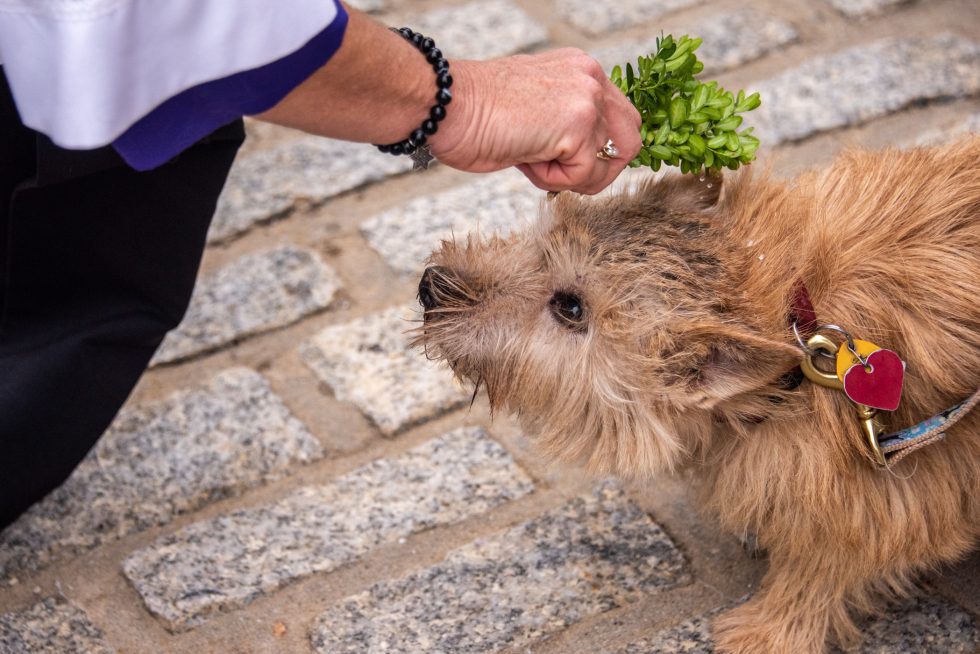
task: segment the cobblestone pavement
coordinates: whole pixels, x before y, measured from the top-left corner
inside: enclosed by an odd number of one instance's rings
[[[360,145],[330,142],[254,123],[216,212],[197,292],[184,324],[169,336],[123,412],[71,479],[0,535],[0,652],[105,653],[432,653],[633,654],[711,652],[708,618],[754,592],[766,565],[696,514],[679,479],[627,484],[596,480],[540,460],[532,445],[505,415],[491,420],[485,401],[456,384],[447,372],[408,347],[417,277],[426,254],[445,235],[513,229],[533,220],[542,195],[513,172],[477,177],[439,168],[417,176],[406,175],[407,163]],[[359,0],[389,22],[426,29],[453,56],[486,57],[556,46],[582,46],[608,66],[647,51],[660,32],[701,34],[707,68],[724,86],[762,90],[764,103],[755,119],[765,159],[783,176],[826,163],[841,147],[932,144],[980,127],[980,5],[974,0],[476,0]],[[866,623],[861,653],[980,654],[980,555],[924,579],[921,594]]]

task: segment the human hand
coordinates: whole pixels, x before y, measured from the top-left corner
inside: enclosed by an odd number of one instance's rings
[[[640,115],[620,90],[609,81],[599,64],[584,52],[570,48],[551,51],[536,55],[520,55],[489,61],[451,61],[451,72],[455,81],[452,89],[454,100],[438,132],[429,139],[430,150],[442,162],[452,167],[473,172],[486,172],[516,166],[538,187],[550,191],[568,190],[589,194],[598,193],[612,182],[640,149]],[[595,155],[611,139],[620,152],[611,160],[600,159]]]

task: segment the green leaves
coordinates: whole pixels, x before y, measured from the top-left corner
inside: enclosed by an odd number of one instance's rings
[[[705,169],[717,171],[723,168],[735,169],[753,160],[760,141],[752,133],[752,127],[737,132],[743,120],[739,115],[757,108],[761,103],[758,92],[747,96],[740,90],[736,96],[720,87],[715,82],[701,83],[693,77],[704,69],[694,53],[701,44],[701,39],[683,36],[676,40],[670,35],[657,40],[657,52],[638,59],[636,68],[627,62],[624,75],[621,66],[614,67],[610,77],[640,112],[642,119],[641,137],[644,146],[629,166],[648,166],[657,171],[664,164],[680,167],[683,173],[698,173]]]

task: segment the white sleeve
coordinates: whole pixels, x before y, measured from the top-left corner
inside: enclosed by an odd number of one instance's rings
[[[165,100],[196,85],[267,64],[293,52],[330,24],[337,14],[337,6],[330,0],[65,0],[0,0],[0,59],[24,125],[46,134],[61,147],[83,149],[106,145]]]

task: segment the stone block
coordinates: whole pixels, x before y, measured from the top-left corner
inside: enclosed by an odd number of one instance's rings
[[[48,598],[23,611],[0,614],[0,654],[114,654],[115,650],[105,641],[103,632],[94,625],[85,613],[70,603]]]
[[[327,610],[315,623],[310,637],[315,650],[322,654],[378,652],[426,652],[432,654],[464,654],[501,651],[524,651],[533,643],[589,617],[634,601],[644,594],[687,581],[683,557],[666,534],[618,489],[605,485],[592,496],[580,498],[511,529],[451,551],[442,562],[397,580],[383,581]]]
[[[166,400],[124,409],[67,481],[0,534],[0,577],[24,568],[35,569],[66,553],[76,554],[149,527],[166,524],[174,517],[280,475],[296,465],[310,462],[323,456],[320,444],[272,392],[262,375],[246,368],[224,370],[203,390],[178,392]]]
[[[772,51],[797,40],[797,32],[789,23],[753,9],[740,9],[712,15],[695,26],[684,29],[672,30],[676,37],[686,34],[704,39],[696,53],[705,66],[704,75],[720,72],[757,59]],[[637,56],[656,52],[658,33],[644,38],[624,40],[617,39],[616,44],[598,50],[593,54],[608,72],[617,64],[624,68],[627,61],[635,67]]]
[[[276,503],[246,509],[190,525],[129,556],[122,569],[151,611],[175,632],[201,624],[213,612],[239,607],[294,580],[316,573],[329,571],[350,563],[376,547],[423,530],[464,520],[531,492],[535,486],[504,449],[478,428],[462,428],[427,442],[397,457],[376,460],[325,485],[304,487]]]
[[[980,93],[980,43],[948,34],[934,36],[888,38],[813,59],[751,87],[762,94],[762,106],[746,119],[755,126],[763,148],[770,148],[782,142],[799,140],[823,131],[857,125],[921,102],[941,99],[966,97]]]
[[[417,325],[420,310],[409,307],[395,307],[346,323],[325,328],[302,347],[302,356],[318,378],[329,385],[339,400],[353,403],[386,435],[393,435],[413,425],[455,408],[470,398],[473,392],[456,381],[445,363],[427,360],[422,350],[410,346],[411,337],[407,332]]]
[[[340,285],[337,274],[311,250],[285,245],[274,249],[246,255],[198,282],[185,317],[179,326],[167,335],[150,364],[170,363],[213,350],[242,338],[290,324],[310,314],[328,307]]]

